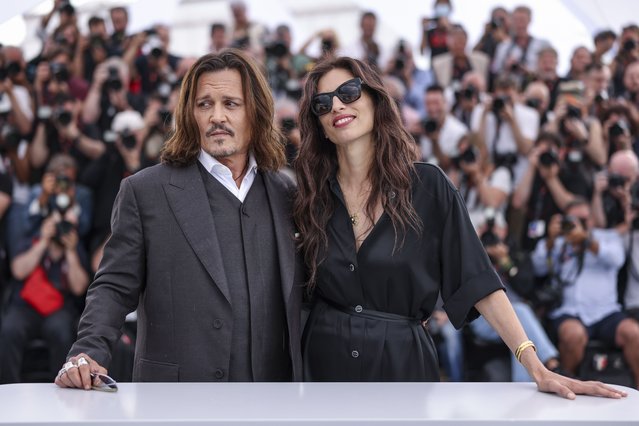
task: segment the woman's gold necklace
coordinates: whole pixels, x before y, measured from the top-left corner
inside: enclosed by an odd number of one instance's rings
[[[360,204],[360,207],[353,213],[352,209],[350,209],[347,200],[346,202],[346,198],[344,195],[344,200],[346,207],[352,226],[356,227],[359,223],[359,214],[362,206]],[[341,183],[341,178],[340,180],[338,176],[338,182],[340,182],[340,186],[342,186]],[[342,192],[343,194],[343,189]]]

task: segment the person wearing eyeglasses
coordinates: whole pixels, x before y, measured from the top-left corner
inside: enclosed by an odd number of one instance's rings
[[[185,76],[175,114],[174,130],[163,151],[161,164],[142,170],[123,180],[113,208],[110,237],[105,246],[102,261],[87,295],[85,309],[78,327],[78,338],[56,380],[58,386],[89,389],[93,383],[89,373],[105,373],[111,358],[111,349],[119,337],[126,315],[137,308],[138,326],[132,381],[156,382],[301,381],[300,324],[304,269],[296,254],[294,225],[291,216],[293,183],[278,171],[286,164],[284,141],[274,119],[274,104],[268,84],[255,61],[239,50],[231,49],[219,53],[205,55],[196,61]]]
[[[624,393],[599,383],[585,383],[558,375],[548,370],[536,355],[534,344],[527,337],[477,236],[466,211],[462,197],[437,166],[415,162],[414,140],[402,126],[396,105],[371,67],[358,60],[343,57],[318,64],[308,75],[301,104],[299,121],[302,141],[296,165],[298,192],[294,209],[300,244],[308,269],[311,310],[304,332],[302,347],[305,381],[439,381],[439,373],[434,343],[423,326],[432,313],[440,292],[450,321],[458,328],[482,314],[494,328],[535,380],[539,390],[558,394],[570,399],[581,393],[620,398]]]

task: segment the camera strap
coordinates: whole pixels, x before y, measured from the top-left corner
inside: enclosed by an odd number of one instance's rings
[[[526,59],[530,45],[533,39],[533,36],[528,36],[526,43],[523,47],[519,47],[513,38],[507,50],[504,58],[506,59],[510,57],[515,47],[519,48],[521,52],[521,56],[519,57],[518,64],[525,65]]]
[[[558,270],[556,271],[551,252],[548,253],[546,259],[551,280],[552,280],[558,283],[560,290],[568,286],[573,285],[583,270],[585,254],[585,248],[576,256],[577,266],[574,275],[568,279],[564,280],[562,276],[562,272],[565,261],[564,262],[567,252],[567,244],[564,239],[561,250],[559,254]],[[571,255],[570,258],[576,257]]]

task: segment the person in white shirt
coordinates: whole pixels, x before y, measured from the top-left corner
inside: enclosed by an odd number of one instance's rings
[[[482,157],[498,166],[504,166],[512,171],[515,185],[524,173],[527,161],[526,156],[531,149],[539,131],[539,114],[533,109],[518,102],[518,94],[515,81],[507,77],[496,80],[495,95],[491,100],[476,106],[471,119],[471,130],[477,133],[480,139],[480,146],[483,150]]]
[[[517,6],[512,13],[512,30],[513,34],[512,38],[502,41],[497,48],[492,66],[493,73],[497,75],[507,72],[518,74],[524,74],[534,72],[537,66],[538,55],[540,50],[549,45],[548,41],[533,37],[529,32],[528,29],[532,19],[532,12],[530,8],[526,6]]]
[[[444,90],[441,86],[435,85],[428,87],[424,95],[424,102],[427,114],[427,118],[423,122],[423,135],[420,139],[420,143],[423,160],[437,164],[445,171],[449,170],[451,158],[457,155],[458,151],[457,147],[461,139],[467,135],[468,130],[464,124],[448,112],[449,109],[444,94]]]

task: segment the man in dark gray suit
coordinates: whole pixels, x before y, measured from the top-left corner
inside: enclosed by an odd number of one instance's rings
[[[138,307],[138,331],[133,376],[134,381],[301,381],[300,332],[300,308],[304,271],[295,249],[291,207],[293,184],[277,171],[285,164],[285,152],[281,136],[274,124],[274,105],[268,84],[254,61],[241,52],[233,49],[201,57],[185,76],[175,114],[175,128],[163,151],[161,164],[141,171],[123,181],[115,203],[112,218],[112,234],[105,248],[103,260],[87,295],[86,306],[79,325],[78,338],[55,382],[58,386],[90,389],[92,384],[90,373],[105,373],[126,315]]]

